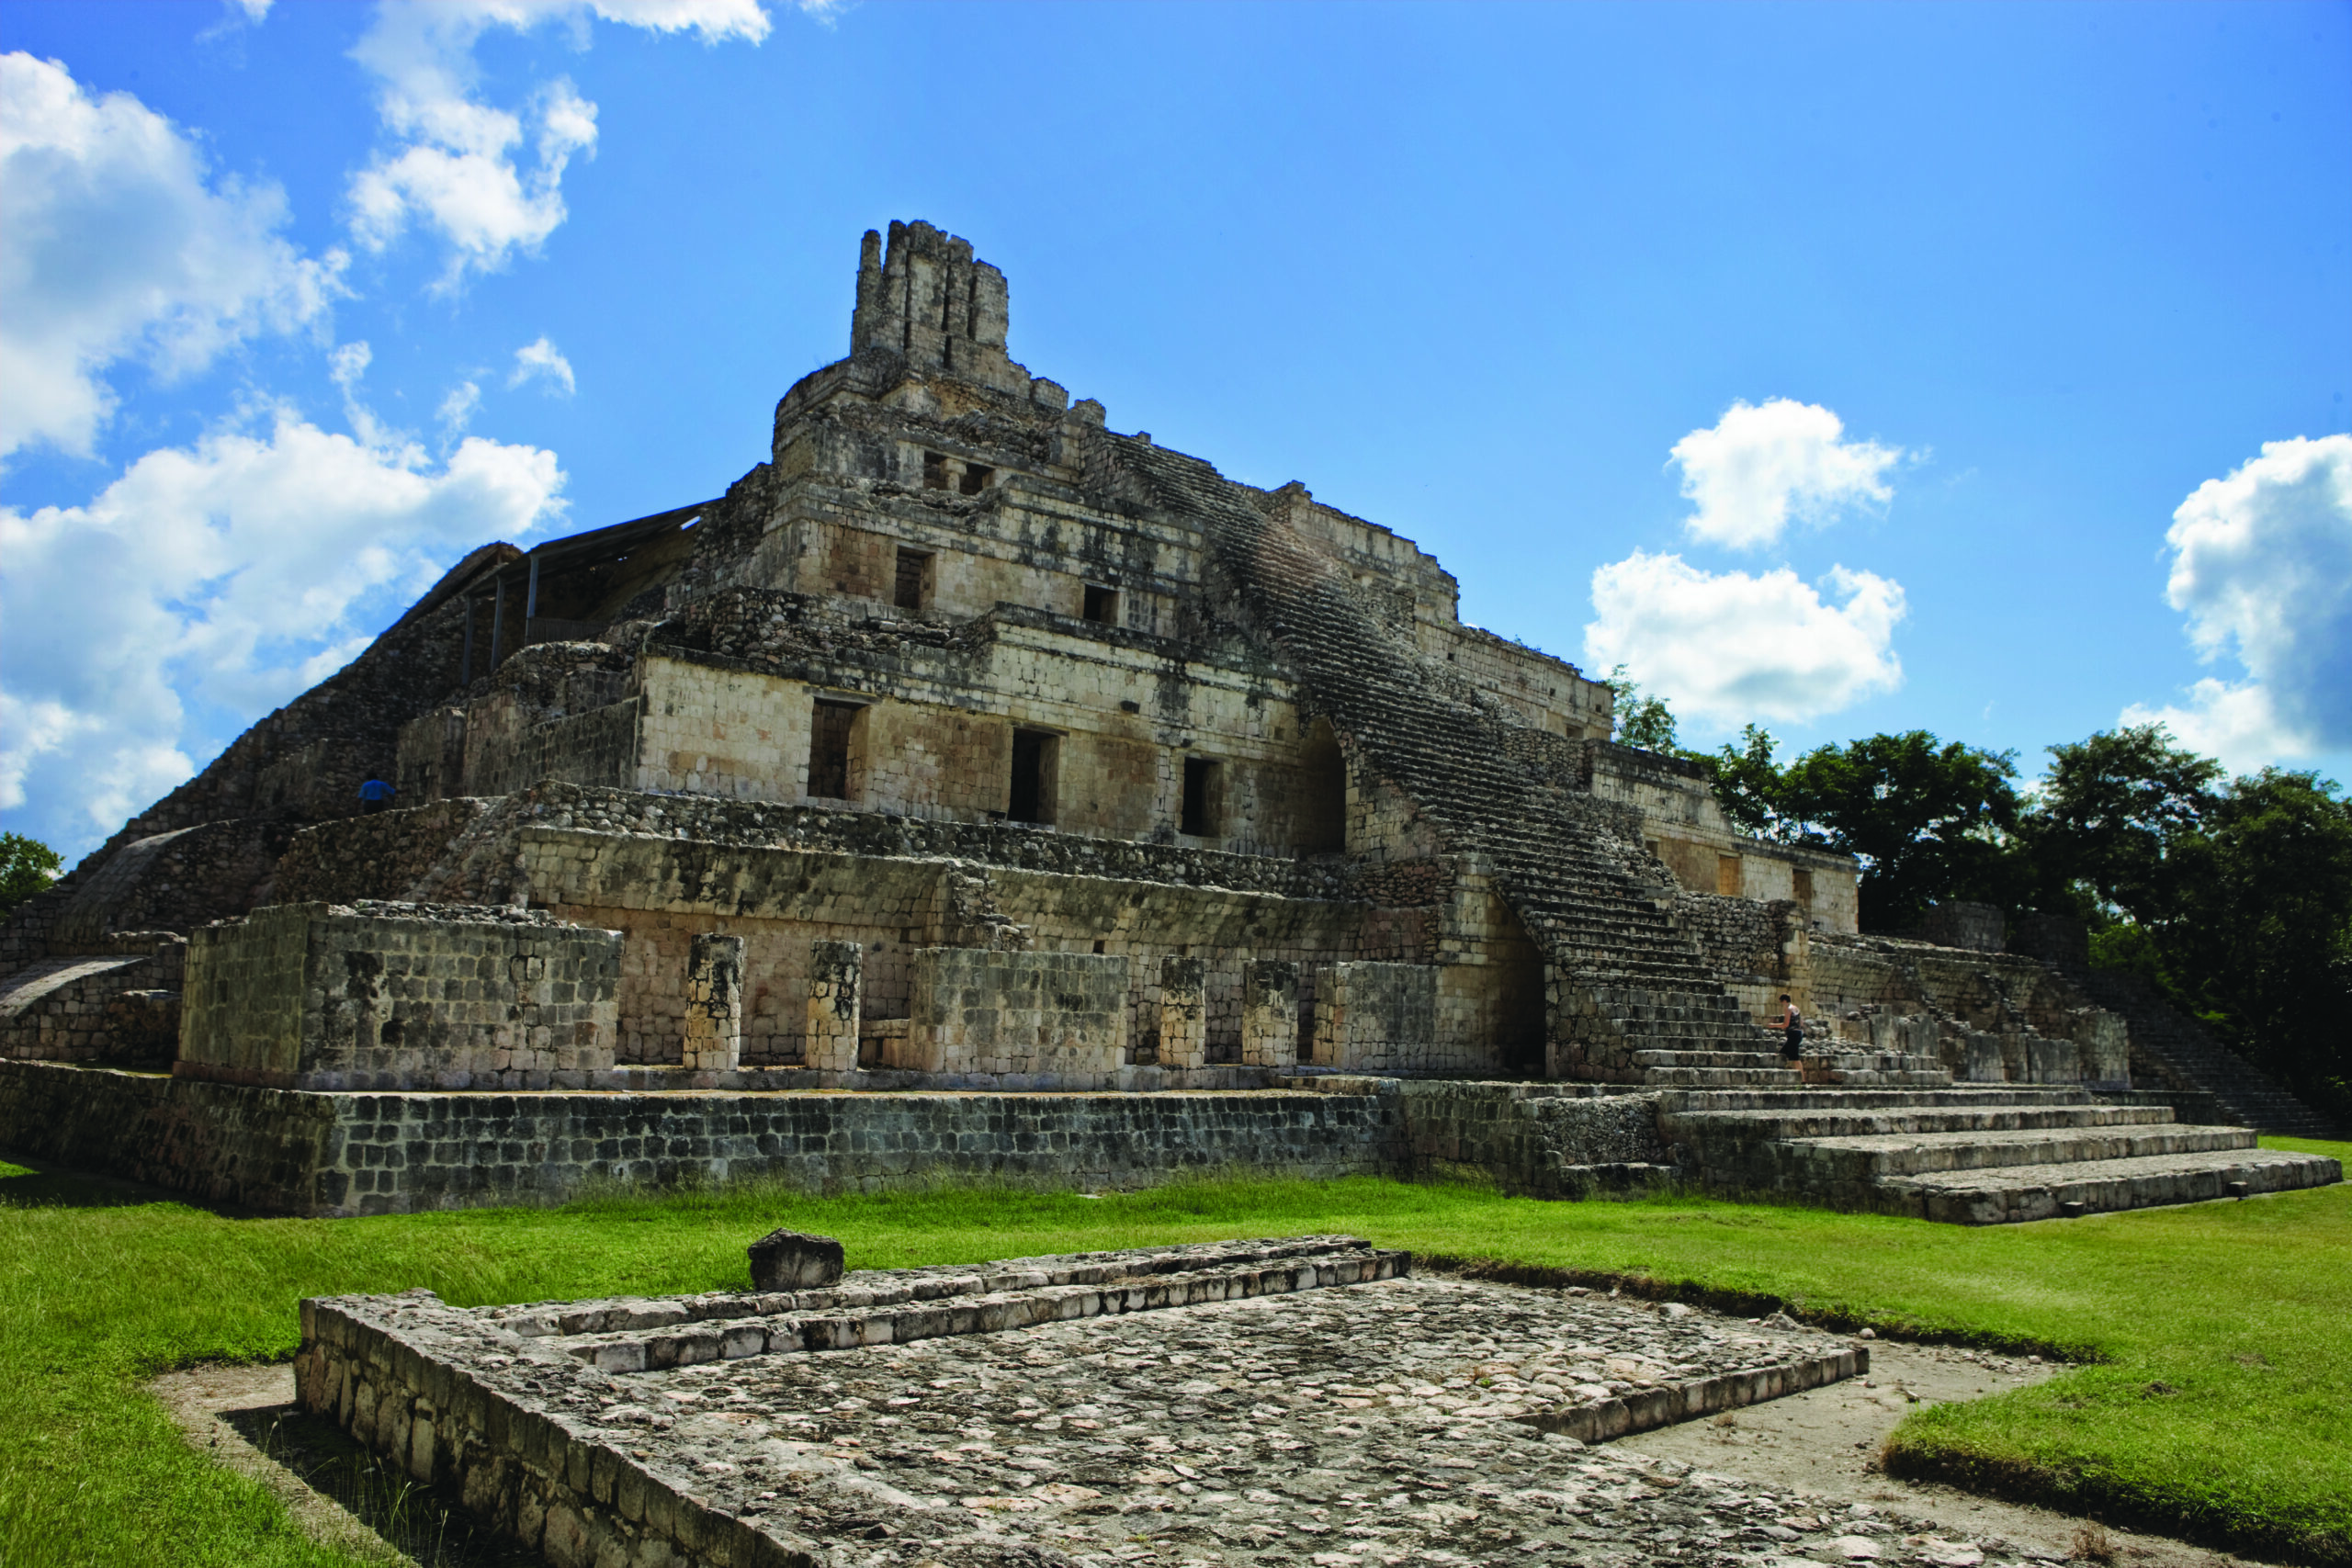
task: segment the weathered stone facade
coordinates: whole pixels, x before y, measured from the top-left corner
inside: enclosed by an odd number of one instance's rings
[[[584,1086],[590,1075],[611,1066],[619,945],[616,933],[573,926],[539,912],[446,906],[304,904],[269,907],[243,920],[199,928],[190,948],[177,1074],[194,1077],[302,1089],[536,1089]]]

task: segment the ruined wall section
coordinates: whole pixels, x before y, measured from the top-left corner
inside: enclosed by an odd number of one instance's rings
[[[744,941],[743,1062],[791,1066],[806,1062],[806,1001],[827,944],[854,943],[862,953],[862,1013],[866,1020],[906,1019],[922,989],[915,973],[932,950],[1019,951],[1116,958],[1128,966],[1124,1030],[1128,1065],[1158,1061],[1163,959],[1181,956],[1199,962],[1209,1063],[1239,1060],[1245,968],[1269,958],[1306,966],[1367,959],[1427,964],[1440,912],[1104,874],[1021,869],[966,860],[866,855],[527,828],[519,852],[534,897],[560,917],[625,932],[620,997],[621,1061],[677,1062],[689,1004],[684,989],[695,939],[720,932]],[[1483,1036],[1446,1032],[1449,1043],[1493,1065]]]
[[[1719,809],[1705,768],[1691,761],[1611,743],[1605,739],[1586,740],[1569,749],[1577,758],[1583,784],[1595,797],[1633,807],[1642,814],[1644,847],[1665,864],[1686,893],[1739,897],[1760,904],[1788,902],[1801,908],[1806,926],[1831,933],[1854,934],[1859,929],[1858,868],[1849,855],[1761,840],[1737,832]]]
[[[1350,581],[1369,611],[1465,687],[1535,729],[1571,739],[1609,733],[1611,697],[1605,684],[1586,679],[1574,665],[1459,621],[1457,580],[1430,556],[1388,528],[1316,502],[1303,485],[1295,482],[1261,495],[1260,503],[1272,518],[1328,554]]]

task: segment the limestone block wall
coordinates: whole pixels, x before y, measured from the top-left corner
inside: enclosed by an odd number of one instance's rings
[[[1644,847],[1664,863],[1682,889],[1692,895],[1734,897],[1762,904],[1790,902],[1806,928],[1849,935],[1860,929],[1858,866],[1851,857],[1752,838],[1736,832],[1721,812],[1702,773],[1695,763],[1602,740],[1589,741],[1578,749],[1585,785],[1596,797],[1634,807],[1641,813]]]
[[[1317,971],[1313,1029],[1315,1065],[1366,1073],[1437,1073],[1475,1071],[1487,1065],[1484,1053],[1468,1042],[1441,1043],[1437,1036],[1438,970],[1429,965],[1379,963],[1351,963],[1329,965]]]
[[[1889,938],[1836,938],[1798,932],[1792,941],[1788,961],[1789,983],[1807,1014],[1830,1020],[1838,1038],[1884,1048],[1898,1036],[1911,1054],[1939,1056],[1958,1080],[2129,1087],[2128,1031],[2122,1019],[2095,1007],[2061,976],[2035,959]],[[1922,1020],[1935,1030],[1931,1042],[1919,1026]]]
[[[267,908],[239,922],[199,929],[190,945],[178,1075],[297,1088],[541,1088],[579,1083],[613,1062],[619,934],[566,925],[542,913],[461,907],[305,904]]]
[[[1124,957],[1048,953],[1013,953],[958,948],[925,948],[913,954],[910,1012],[899,1055],[886,1066],[913,1071],[1051,1077],[1066,1082],[1107,1081],[1127,1059],[1128,961]]]
[[[268,886],[274,863],[296,832],[292,821],[232,818],[122,842],[88,874],[75,873],[70,891],[50,909],[41,945],[44,955],[112,953],[122,933],[186,932],[208,921],[243,914]]]
[[[807,685],[744,670],[648,655],[639,671],[642,708],[635,787],[747,798],[797,800],[805,797],[814,697]]]

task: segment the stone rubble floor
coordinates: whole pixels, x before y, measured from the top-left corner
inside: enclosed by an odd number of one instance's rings
[[[1867,1504],[1838,1506],[1693,1470],[1683,1462],[1542,1433],[1512,1417],[1742,1368],[1830,1355],[1855,1344],[1781,1320],[1755,1323],[1600,1295],[1423,1277],[820,1354],[759,1357],[619,1377],[587,1371],[578,1388],[603,1388],[599,1424],[624,1450],[695,1477],[711,1503],[817,1545],[833,1565],[1214,1563],[1735,1563],[1912,1562],[1944,1568],[2024,1562],[2030,1554],[2005,1542],[1952,1540]]]

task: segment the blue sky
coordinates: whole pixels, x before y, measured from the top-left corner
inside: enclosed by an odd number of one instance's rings
[[[0,20],[0,822],[80,852],[357,649],[471,544],[590,528],[713,495],[764,456],[775,399],[845,346],[859,233],[920,217],[967,237],[1011,278],[1014,356],[1158,439],[1261,485],[1291,480],[1421,543],[1461,579],[1464,617],[1601,671],[1621,660],[1709,745],[1754,719],[1795,746],[1910,727],[2021,754],[2152,714],[2241,768],[2270,761],[2352,773],[2352,6],[1604,6],[675,5],[6,5]]]

